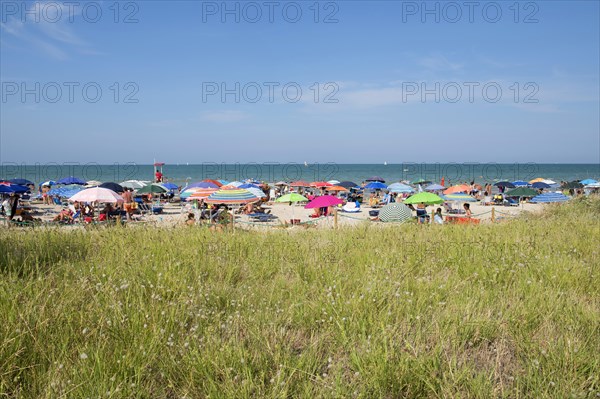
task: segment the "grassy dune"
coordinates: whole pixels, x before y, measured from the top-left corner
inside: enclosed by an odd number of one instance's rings
[[[218,233],[201,228],[158,229],[106,227],[83,231],[0,228],[0,398],[206,398],[306,397],[311,398],[449,398],[591,398],[600,396],[600,200],[587,199],[549,209],[544,215],[527,217],[497,225],[356,227],[351,229]]]

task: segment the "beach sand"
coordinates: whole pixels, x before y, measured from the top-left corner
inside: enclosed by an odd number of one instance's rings
[[[305,209],[303,204],[290,205],[286,203],[268,203],[264,206],[277,218],[270,222],[259,222],[253,221],[246,215],[236,215],[235,223],[237,228],[252,229],[260,229],[281,227],[302,228],[314,227],[321,228],[335,228],[335,216],[321,218],[316,220],[308,217],[313,213],[313,209]],[[530,212],[535,213],[540,212],[545,208],[543,204],[524,203],[519,206],[484,206],[478,203],[471,203],[471,210],[475,218],[480,219],[481,223],[492,223],[492,208],[494,208],[496,221],[500,222],[518,216],[524,212]],[[188,214],[191,210],[189,205],[183,206],[178,203],[169,203],[164,206],[163,214],[153,215],[148,214],[137,217],[138,221],[131,223],[142,225],[153,225],[161,227],[167,227],[184,226]],[[348,213],[338,212],[337,222],[338,226],[349,226],[369,223],[371,219],[368,212],[374,208],[363,205],[359,213]],[[32,209],[36,212],[35,217],[40,218],[45,222],[51,221],[61,210],[61,206],[55,205],[45,205],[33,202]],[[298,226],[291,226],[291,219],[299,219],[302,224]],[[438,206],[427,206],[428,215],[432,213]],[[371,222],[374,224],[385,225],[380,222]]]

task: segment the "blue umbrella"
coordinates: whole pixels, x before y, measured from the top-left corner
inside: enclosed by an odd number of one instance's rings
[[[511,188],[515,188],[515,186],[513,183],[506,181],[502,181],[494,184],[494,186],[500,187]]]
[[[69,185],[73,184],[80,185],[85,185],[86,183],[86,181],[80,179],[72,176],[68,176],[70,177],[66,177],[57,181],[56,184]]]
[[[34,185],[34,183],[26,179],[18,178],[14,179],[11,179],[10,182],[15,184],[24,186],[29,185]]]
[[[511,183],[516,187],[525,187],[529,186],[529,183],[524,181],[518,180]]]
[[[597,183],[599,181],[597,181],[593,179],[587,179],[580,181],[581,184],[586,185]],[[16,184],[20,184],[22,183],[18,183]]]
[[[532,184],[532,187],[538,189],[546,189],[550,188],[550,185],[547,184],[542,182],[536,182]]]
[[[387,189],[389,187],[383,183],[379,182],[380,181],[376,181],[370,183],[365,186],[366,189],[375,190]]]
[[[256,188],[260,189],[260,187],[258,185],[249,183],[244,183],[246,184],[239,185],[238,188],[245,189],[252,188]]]
[[[431,191],[444,190],[445,188],[444,186],[437,184],[432,184],[426,187],[425,188],[426,191]]]
[[[203,181],[201,182],[199,182],[193,183],[187,186],[183,191],[184,191],[190,188],[214,188],[218,189],[220,187],[216,184],[211,182],[207,182]]]
[[[415,191],[413,188],[407,185],[400,183],[394,183],[388,186],[388,190],[393,193],[411,193]]]
[[[168,182],[164,183],[161,183],[163,186],[169,190],[177,190],[178,188],[178,186],[176,184]]]
[[[530,202],[535,203],[545,203],[564,202],[569,200],[569,197],[566,196],[561,193],[544,193],[534,197],[530,200]]]
[[[0,193],[4,194],[15,193],[25,193],[31,190],[27,187],[15,184],[8,182],[0,182]]]

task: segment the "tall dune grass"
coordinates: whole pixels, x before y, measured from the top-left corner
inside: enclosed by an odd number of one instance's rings
[[[550,208],[546,213],[496,225],[464,226],[427,226],[411,225],[376,228],[367,226],[330,230],[215,233],[201,228],[157,229],[121,227],[87,230],[1,229],[0,234],[0,397],[19,398],[229,398],[286,397],[339,398],[459,397],[464,398],[588,398],[600,395],[600,286],[599,282],[600,200],[588,199]]]

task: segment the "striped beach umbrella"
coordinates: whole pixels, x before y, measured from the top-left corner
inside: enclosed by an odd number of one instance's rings
[[[401,203],[391,203],[384,206],[380,209],[378,217],[383,222],[402,222],[408,220],[412,217],[412,213],[409,207]]]
[[[246,189],[230,189],[228,190],[219,190],[215,192],[206,198],[205,202],[215,204],[245,204],[255,202],[260,199]]]
[[[561,193],[544,193],[539,195],[538,195],[531,199],[530,202],[535,203],[547,203],[564,202],[569,200],[569,197],[566,196]]]
[[[469,195],[462,193],[457,193],[453,194],[443,195],[442,198],[449,201],[464,202],[476,202],[477,200],[473,197]]]
[[[195,189],[191,189],[180,195],[181,198],[185,198],[187,201],[191,201],[196,200],[205,199],[217,191],[218,191],[218,189],[210,188],[197,188]]]

